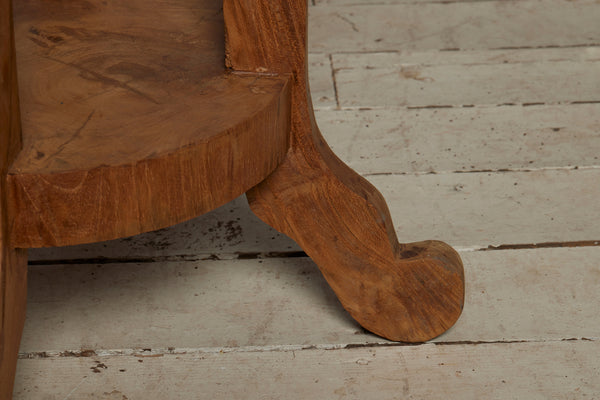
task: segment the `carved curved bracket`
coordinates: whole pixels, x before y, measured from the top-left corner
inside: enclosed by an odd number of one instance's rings
[[[265,180],[247,193],[251,208],[265,222],[294,239],[317,264],[344,307],[364,328],[386,338],[397,341],[420,342],[436,337],[451,327],[461,314],[464,301],[464,276],[462,263],[457,253],[445,243],[432,241],[404,244],[398,243],[386,202],[376,188],[342,162],[329,148],[318,129],[314,117],[307,77],[307,1],[267,0],[225,0],[224,6],[227,66],[235,71],[272,74],[292,73],[291,146],[283,163]]]

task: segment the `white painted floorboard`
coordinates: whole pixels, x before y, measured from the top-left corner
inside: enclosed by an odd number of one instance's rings
[[[342,108],[385,107],[398,107],[407,106],[416,107],[515,104],[525,105],[555,103],[600,102],[600,51],[595,53],[592,60],[586,59],[587,51],[581,50],[583,60],[577,59],[566,61],[560,60],[562,51],[558,49],[554,53],[559,61],[529,62],[503,62],[504,54],[498,54],[498,64],[486,64],[491,55],[487,52],[460,52],[460,57],[453,53],[455,63],[427,65],[412,63],[411,57],[394,54],[383,54],[378,57],[362,54],[333,56],[333,64],[336,69],[336,79],[339,104]],[[440,58],[444,59],[444,54],[440,52]],[[522,50],[529,53],[534,50]]]
[[[281,399],[600,399],[600,297],[600,161],[600,3],[596,0],[315,0],[310,8],[310,82],[319,125],[337,155],[383,191],[401,241],[441,238],[458,248],[465,265],[466,301],[463,315],[452,329],[430,343],[408,346],[389,342],[363,330],[346,314],[314,264],[293,241],[269,228],[251,213],[243,196],[209,214],[164,230],[115,241],[65,248],[31,250],[27,320],[22,343],[15,390],[16,400]]]
[[[311,260],[304,257],[221,261],[171,262],[127,264],[35,266],[31,268],[27,322],[21,347],[21,353],[56,352],[96,349],[147,349],[188,348],[268,348],[272,346],[332,346],[366,343],[390,343],[363,331],[345,312]],[[566,338],[600,339],[600,298],[596,295],[600,282],[600,246],[593,247],[461,252],[466,274],[466,302],[463,315],[455,326],[435,341],[440,342],[484,341],[488,342],[560,340]],[[563,289],[556,290],[559,281]]]
[[[595,0],[566,1],[562,0],[508,0],[465,2],[417,2],[405,4],[355,4],[360,1],[336,0],[336,4],[325,4],[310,8],[309,39],[311,51],[322,53],[336,53],[386,51],[393,52],[397,51],[494,49],[498,48],[600,45],[600,8]]]
[[[559,105],[519,106],[463,107],[428,109],[390,109],[335,111],[320,111],[317,115],[321,129],[336,153],[353,168],[365,175],[392,173],[430,173],[465,172],[481,170],[521,170],[600,166],[600,104],[579,104],[570,106]]]
[[[198,352],[160,355],[156,357],[130,356],[61,357],[19,361],[19,374],[28,384],[18,381],[15,393],[16,398],[38,398],[46,400],[81,399],[127,400],[132,399],[288,399],[292,400],[319,399],[498,399],[597,399],[600,388],[598,357],[600,346],[598,341],[552,341],[539,343],[524,343],[399,346],[379,348],[348,348],[336,350],[311,349],[295,351],[211,353]],[[39,395],[41,387],[49,394]]]

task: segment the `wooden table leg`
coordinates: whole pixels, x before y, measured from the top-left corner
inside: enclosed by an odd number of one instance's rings
[[[269,0],[225,0],[224,9],[227,38],[227,63],[233,70],[273,74],[293,73],[291,146],[286,159],[267,179],[247,193],[250,206],[256,214],[276,229],[293,238],[317,264],[347,311],[365,328],[391,340],[421,342],[439,335],[451,327],[461,314],[464,300],[464,277],[460,256],[449,246],[436,240],[407,244],[398,243],[385,200],[373,186],[338,159],[326,144],[315,123],[307,80],[306,42],[307,1]]]
[[[0,237],[0,273],[0,399],[12,399],[13,383],[16,369],[19,346],[25,318],[27,282],[27,274],[26,251],[10,249],[1,241],[5,238]]]
[[[14,157],[21,148],[20,123],[18,105],[17,84],[15,58],[12,30],[12,20],[11,3],[7,0],[0,0],[0,161],[0,400],[12,399],[12,394],[20,340],[25,318],[25,312],[27,280],[26,250],[12,248],[10,242],[8,234],[9,218],[7,207],[6,188],[6,172]]]
[[[297,150],[289,155],[284,164],[266,180],[247,193],[251,209],[264,221],[294,239],[316,263],[346,309],[364,328],[388,339],[411,342],[421,342],[440,335],[452,326],[462,311],[464,294],[463,269],[459,255],[449,246],[439,241],[428,241],[408,244],[398,244],[386,205],[376,189],[356,175],[337,175],[330,169],[322,167],[313,168],[306,162],[304,150]],[[345,184],[344,179],[355,179],[352,186]]]

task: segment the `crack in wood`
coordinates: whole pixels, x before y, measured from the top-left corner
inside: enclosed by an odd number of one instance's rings
[[[208,261],[222,261],[241,260],[291,258],[308,258],[308,255],[303,251],[284,251],[280,252],[245,252],[201,255],[179,255],[147,257],[123,257],[109,258],[107,257],[39,260],[30,260],[27,265],[34,266],[66,265],[107,264],[138,264],[162,262],[185,262]],[[484,251],[507,250],[521,250],[547,248],[568,248],[591,247],[600,246],[600,240],[586,240],[584,241],[550,242],[513,244],[490,245],[473,249],[461,250],[457,251]]]
[[[76,351],[50,352],[27,352],[19,353],[19,359],[40,359],[74,357],[93,357],[97,358],[114,356],[142,358],[147,357],[155,358],[171,355],[176,355],[244,353],[279,352],[292,352],[312,350],[323,351],[334,351],[370,348],[382,348],[432,346],[468,346],[491,345],[531,344],[569,342],[597,342],[600,338],[594,337],[582,337],[578,338],[546,339],[501,340],[479,341],[445,341],[416,343],[394,342],[380,342],[312,345],[282,345],[260,346],[222,347],[198,348],[182,348],[154,349],[150,351],[142,351],[138,349],[98,350],[85,350],[83,355]]]
[[[514,250],[529,249],[552,248],[562,248],[587,247],[600,246],[600,240],[588,240],[584,241],[555,242],[534,243],[526,244],[504,244],[495,246],[490,244],[487,248],[483,248],[478,251],[503,250]]]

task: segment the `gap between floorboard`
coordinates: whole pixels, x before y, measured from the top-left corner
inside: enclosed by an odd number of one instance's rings
[[[532,50],[555,49],[566,49],[589,48],[595,48],[600,47],[600,42],[598,43],[586,43],[562,45],[551,45],[529,46],[509,46],[493,47],[485,49],[478,49],[474,50],[469,48],[445,48],[425,50],[418,51],[423,53],[450,52],[498,51],[517,50]],[[389,50],[360,50],[338,51],[333,52],[329,51],[321,51],[311,50],[308,55],[325,55],[329,56],[340,55],[354,55],[363,54],[367,55],[386,54],[400,54],[404,55],[405,51],[398,49],[391,49]],[[483,0],[486,1],[495,1],[493,0]]]
[[[183,262],[204,261],[208,260],[215,261],[243,260],[254,259],[285,258],[290,258],[309,257],[304,251],[291,251],[287,252],[268,252],[262,253],[258,252],[254,253],[241,252],[235,253],[209,254],[184,255],[153,257],[136,257],[106,258],[102,257],[90,258],[61,259],[57,260],[30,260],[27,264],[31,266],[48,265],[71,265],[94,264],[117,264],[136,263],[134,264],[161,262]],[[453,246],[458,252],[487,251],[516,250],[551,248],[568,248],[600,246],[600,240],[588,240],[584,241],[531,243],[524,243],[493,245],[488,245],[487,247],[477,246],[467,247]]]
[[[19,359],[73,358],[118,356],[148,358],[161,357],[167,355],[181,355],[239,353],[274,352],[284,352],[314,350],[321,350],[334,351],[358,348],[375,348],[410,347],[430,345],[435,346],[480,345],[515,344],[524,343],[555,343],[559,342],[596,341],[600,340],[598,337],[581,337],[581,338],[518,340],[472,341],[424,342],[424,343],[384,342],[333,344],[287,345],[224,347],[184,348],[134,349],[97,349],[31,352],[19,352]]]

